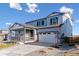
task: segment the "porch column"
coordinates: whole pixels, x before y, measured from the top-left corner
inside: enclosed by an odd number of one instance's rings
[[[24,28],[24,36],[23,41],[25,44],[26,37],[25,36],[26,32],[26,28]]]
[[[34,31],[34,40],[37,41],[37,32],[35,28]]]
[[[11,33],[12,33],[10,29],[9,30],[8,37],[8,41],[12,40],[11,39]]]

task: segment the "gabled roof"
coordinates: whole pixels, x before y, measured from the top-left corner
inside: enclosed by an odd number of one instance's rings
[[[58,12],[53,12],[51,13],[50,13],[47,17],[59,15],[62,15],[66,13]]]
[[[34,20],[24,23],[26,24],[36,21],[42,20],[47,18],[48,17],[52,16],[61,15],[65,14],[66,13],[58,12],[53,12],[51,13],[46,17]]]
[[[43,17],[45,18],[42,18],[30,21],[25,23],[26,24],[28,24],[35,21],[43,20],[47,18],[48,17]]]
[[[19,28],[37,28],[34,26],[33,25],[29,25],[29,24],[14,23],[9,29],[14,28],[14,29],[19,29]],[[18,26],[16,27],[17,24]],[[14,27],[15,26],[15,27]]]
[[[49,26],[38,27],[31,25],[25,24],[15,23],[8,29],[16,29],[25,28],[34,29],[38,29],[51,28],[58,28],[62,26],[64,24],[57,24]],[[14,27],[14,25],[20,25],[18,27]]]

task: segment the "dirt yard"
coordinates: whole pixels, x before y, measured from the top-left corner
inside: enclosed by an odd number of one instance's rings
[[[25,55],[26,56],[30,56],[28,55],[33,56],[51,56],[55,54],[57,54],[55,53],[59,51],[59,50],[55,48],[51,47],[47,47],[49,48],[45,48],[38,50],[37,50]]]
[[[75,50],[71,51],[64,53],[64,56],[79,56],[79,50]]]

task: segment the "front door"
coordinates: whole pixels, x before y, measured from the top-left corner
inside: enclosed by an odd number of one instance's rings
[[[32,39],[34,37],[34,33],[33,30],[26,30],[25,39],[26,41],[27,39],[27,41]]]

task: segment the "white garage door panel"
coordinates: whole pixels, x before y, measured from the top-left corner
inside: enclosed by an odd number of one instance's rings
[[[57,43],[57,40],[55,34],[39,34],[39,42],[52,43]]]

